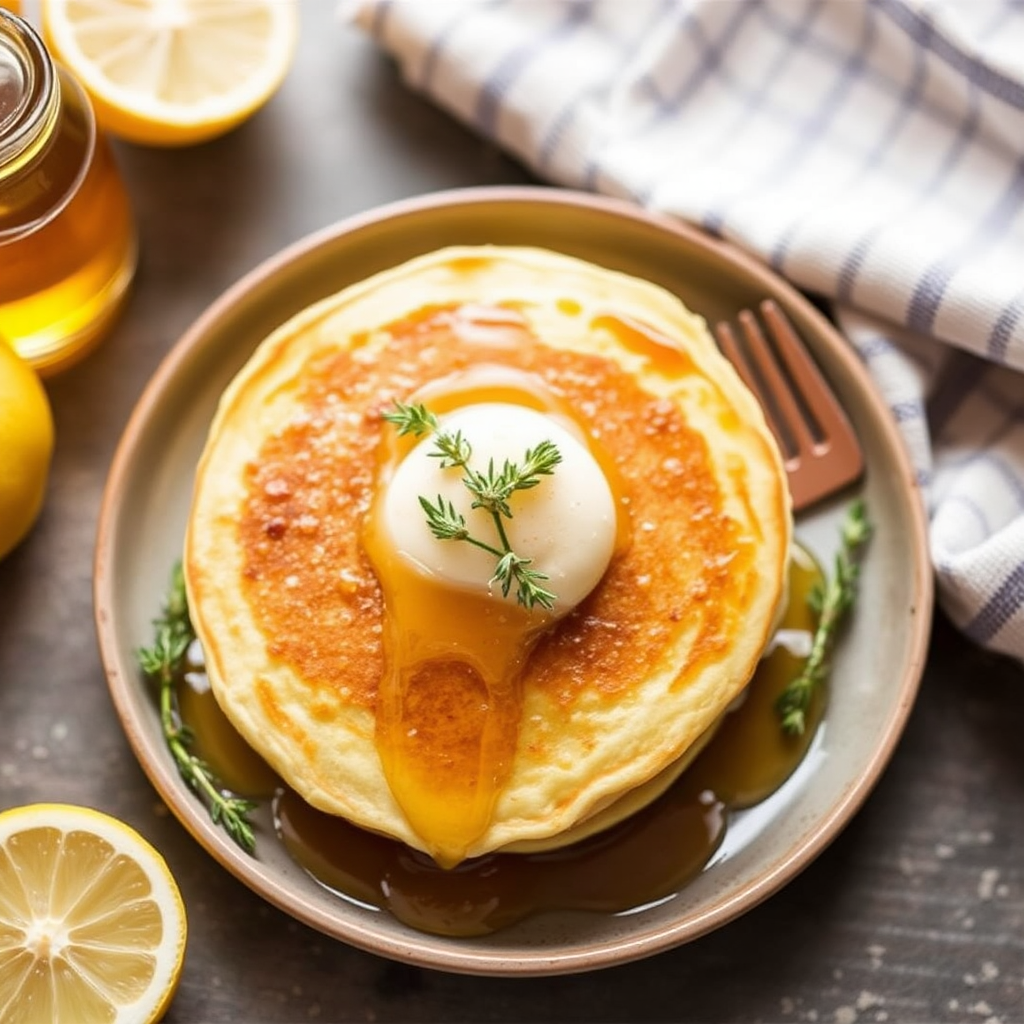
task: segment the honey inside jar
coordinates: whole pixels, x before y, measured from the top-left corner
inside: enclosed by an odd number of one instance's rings
[[[128,197],[107,141],[98,131],[91,107],[83,90],[65,70],[53,64],[35,32],[24,22],[0,10],[0,333],[43,375],[61,370],[86,354],[104,335],[124,302],[136,265],[136,232]]]

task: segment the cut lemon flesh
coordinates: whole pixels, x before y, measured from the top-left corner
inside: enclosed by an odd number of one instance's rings
[[[145,1024],[159,1020],[175,993],[185,952],[186,922],[180,892],[164,860],[146,840],[124,823],[89,808],[43,803],[0,813],[0,1020],[7,1024]]]
[[[267,101],[281,83],[293,59],[298,30],[298,9],[294,0],[42,0],[42,21],[45,38],[55,57],[71,69],[91,97],[100,125],[131,142],[159,145],[185,145],[212,138],[239,124]]]

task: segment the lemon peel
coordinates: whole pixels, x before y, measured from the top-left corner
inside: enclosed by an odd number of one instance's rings
[[[0,479],[0,559],[9,553],[27,534],[37,519],[43,506],[54,444],[54,424],[48,397],[36,372],[0,336]]]
[[[155,146],[183,146],[205,141],[229,131],[255,113],[278,89],[293,61],[298,32],[298,8],[294,0],[43,0],[41,9],[43,35],[53,55],[73,72],[91,97],[100,126],[128,141]]]
[[[162,1017],[175,993],[181,974],[187,934],[185,910],[177,884],[162,856],[130,826],[111,816],[84,806],[43,803],[14,808],[0,814],[0,1020],[13,1024],[46,1020],[48,1024],[152,1024]]]

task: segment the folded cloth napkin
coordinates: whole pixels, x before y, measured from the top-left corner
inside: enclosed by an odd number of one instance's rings
[[[685,219],[758,255],[793,284],[833,300],[836,319],[867,365],[903,431],[929,514],[930,545],[941,602],[953,620],[978,643],[1024,658],[1024,373],[1024,284],[1024,5],[1017,0],[527,0],[396,2],[359,0],[348,6],[357,23],[397,59],[406,81],[553,183],[615,195]]]

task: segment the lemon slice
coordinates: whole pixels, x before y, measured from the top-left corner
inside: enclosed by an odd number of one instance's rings
[[[186,920],[180,893],[163,858],[139,834],[120,821],[85,807],[40,803],[0,813],[0,1019],[7,1024],[144,1024],[160,1020],[177,986],[185,950]]]
[[[298,9],[293,0],[43,0],[41,11],[44,35],[53,55],[71,69],[91,97],[100,124],[110,132],[137,143],[170,146],[191,144],[218,136],[242,122],[266,102],[282,82],[293,59],[298,30]]]

